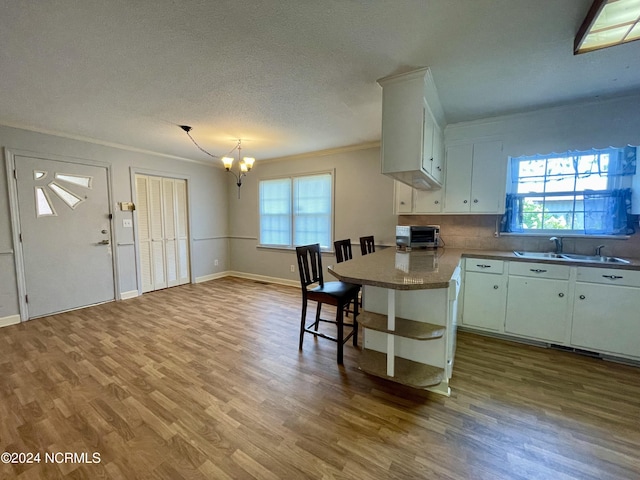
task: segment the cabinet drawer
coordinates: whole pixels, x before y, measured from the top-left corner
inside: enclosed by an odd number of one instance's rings
[[[565,265],[561,265],[541,263],[517,262],[509,262],[509,274],[514,275],[552,279],[558,279],[562,280],[569,279],[570,271],[570,267]]]
[[[469,272],[471,271],[476,272],[480,272],[494,274],[502,274],[504,270],[504,261],[498,260],[482,259],[470,258],[466,258],[465,263],[465,270]]]
[[[577,282],[593,283],[628,286],[636,287],[640,287],[640,271],[619,269],[600,268],[578,267],[577,272]]]

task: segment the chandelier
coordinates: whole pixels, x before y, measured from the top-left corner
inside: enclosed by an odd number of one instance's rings
[[[236,184],[238,188],[238,198],[240,198],[240,189],[242,185],[242,179],[252,168],[256,158],[250,157],[241,157],[242,146],[241,145],[241,139],[238,139],[236,146],[224,156],[215,155],[203,149],[193,138],[190,133],[193,127],[185,125],[178,125],[188,136],[198,149],[212,158],[221,159],[226,170],[228,172],[233,174],[236,180]],[[237,151],[238,167],[238,172],[236,173],[232,170],[234,158],[230,156],[234,151]]]

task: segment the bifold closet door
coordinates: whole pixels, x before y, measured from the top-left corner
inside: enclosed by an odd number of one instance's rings
[[[189,263],[186,180],[140,175],[136,175],[136,179],[140,261],[143,293],[190,282]]]

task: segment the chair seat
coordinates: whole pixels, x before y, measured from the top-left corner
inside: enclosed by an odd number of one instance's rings
[[[336,281],[331,282],[325,282],[323,287],[318,286],[308,291],[308,293],[324,294],[338,298],[347,298],[358,294],[360,287],[359,285]]]

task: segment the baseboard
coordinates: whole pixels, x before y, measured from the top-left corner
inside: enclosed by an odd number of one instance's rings
[[[196,277],[195,282],[196,283],[200,283],[225,277],[230,275],[228,271],[222,271],[224,272],[220,272],[212,274]]]
[[[9,316],[1,318],[0,319],[0,327],[3,327],[18,324],[20,323],[20,315],[11,315],[13,316]]]
[[[261,282],[277,284],[287,286],[300,287],[300,280],[292,280],[275,277],[246,273],[244,272],[231,271],[227,272],[227,276],[233,276],[242,278]]]
[[[301,287],[298,281],[291,280],[268,276],[259,275],[236,271],[225,271],[198,277],[196,277],[196,283],[200,283],[225,277],[232,276],[266,283],[270,283],[295,287]]]
[[[546,342],[514,336],[508,334],[504,334],[497,332],[493,332],[474,328],[458,324],[457,326],[457,330],[471,333],[483,336],[485,336],[513,342],[530,345],[545,348],[549,348],[550,344]]]
[[[121,292],[120,297],[121,300],[126,300],[134,298],[138,296],[139,296],[138,290],[133,290],[131,291]]]

